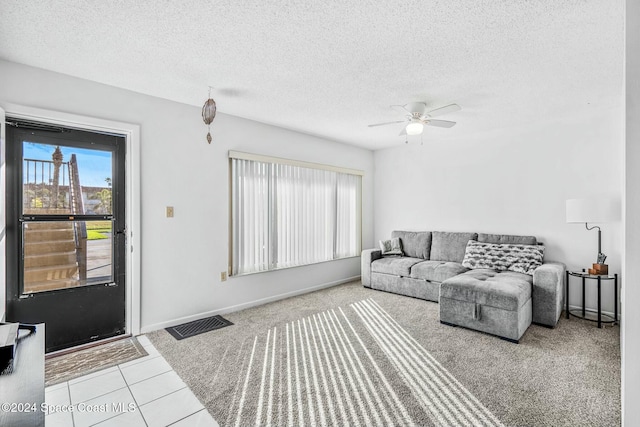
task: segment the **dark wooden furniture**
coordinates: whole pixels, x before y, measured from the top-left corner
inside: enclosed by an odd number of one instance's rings
[[[45,415],[42,411],[45,399],[44,384],[45,324],[38,324],[35,331],[19,339],[13,364],[6,367],[0,374],[0,427],[22,427],[26,426],[39,427],[45,427]],[[20,337],[29,331],[20,330]]]

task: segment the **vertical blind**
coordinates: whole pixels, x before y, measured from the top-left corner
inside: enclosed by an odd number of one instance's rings
[[[231,256],[232,275],[237,275],[302,265],[360,255],[360,200],[361,176],[347,173],[271,162],[231,158],[232,247]]]

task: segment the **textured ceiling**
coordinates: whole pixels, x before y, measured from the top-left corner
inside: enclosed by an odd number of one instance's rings
[[[0,58],[6,59],[201,107],[211,85],[220,112],[247,118],[372,149],[401,145],[405,138],[397,136],[403,125],[369,128],[366,124],[403,119],[390,105],[424,100],[432,109],[453,102],[462,106],[462,111],[439,117],[459,122],[451,129],[425,127],[424,141],[463,137],[481,132],[556,119],[587,108],[610,109],[622,106],[623,71],[624,9],[622,0],[328,0],[320,1],[144,0],[38,0],[1,0],[0,5]]]

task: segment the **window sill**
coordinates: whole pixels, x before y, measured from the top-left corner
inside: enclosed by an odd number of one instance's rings
[[[313,263],[291,266],[272,269],[260,271],[250,272],[232,275],[229,275],[229,279],[236,278],[253,275],[273,272],[294,269],[322,264],[330,263],[354,258],[360,258],[360,255],[355,255],[353,256],[344,257],[331,260],[317,262]]]

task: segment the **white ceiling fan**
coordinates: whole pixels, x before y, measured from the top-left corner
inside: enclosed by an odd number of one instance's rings
[[[456,122],[445,120],[435,120],[431,118],[448,113],[460,111],[461,107],[456,104],[452,104],[428,111],[426,103],[420,102],[414,102],[403,105],[392,105],[391,107],[396,109],[400,108],[407,113],[404,120],[373,124],[368,125],[368,127],[373,127],[401,123],[407,123],[399,135],[418,135],[422,133],[425,125],[447,128],[454,126]]]

